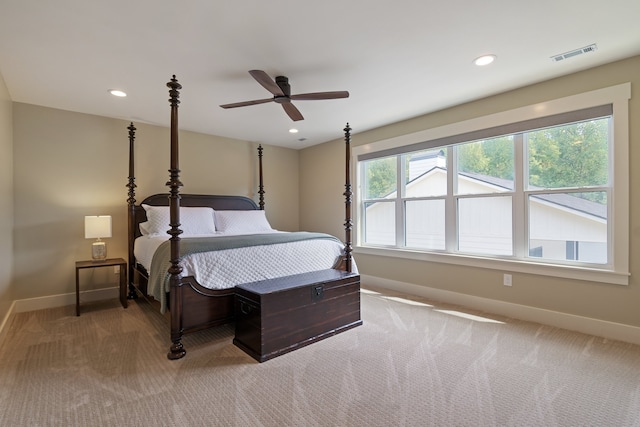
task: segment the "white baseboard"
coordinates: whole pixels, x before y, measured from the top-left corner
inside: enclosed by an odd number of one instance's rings
[[[65,306],[70,305],[75,305],[76,301],[76,294],[74,293],[63,294],[40,297],[18,300],[14,301],[15,307],[15,313],[18,313]],[[119,297],[119,288],[116,287],[84,291],[80,293],[81,302],[90,302]]]
[[[8,311],[0,323],[0,345],[1,347],[7,334],[7,333],[11,319],[12,321],[13,314],[15,311],[15,301],[13,301]]]
[[[13,301],[7,313],[0,323],[0,346],[2,345],[6,336],[9,326],[14,314],[18,313],[65,306],[70,305],[75,305],[76,301],[76,294],[75,293],[63,294],[33,298],[18,300]],[[90,302],[115,298],[119,298],[119,288],[115,287],[80,292],[81,302]]]
[[[606,321],[506,302],[479,297],[403,282],[365,275],[361,275],[361,280],[365,289],[368,285],[423,297],[433,300],[466,307],[473,309],[517,319],[548,325],[592,335],[631,343],[640,345],[640,327],[633,326]]]

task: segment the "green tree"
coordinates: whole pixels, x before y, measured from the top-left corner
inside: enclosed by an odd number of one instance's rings
[[[366,191],[365,198],[383,198],[396,189],[397,175],[397,164],[395,156],[386,158],[370,160],[365,163],[365,167],[366,183],[365,187]]]
[[[602,185],[606,185],[608,181],[608,119],[599,119],[584,122],[540,130],[528,134],[529,160],[529,181],[531,185],[544,188],[583,187]]]
[[[506,136],[464,144],[457,146],[458,154],[458,170],[462,172],[476,173],[499,178],[513,180],[514,174],[514,159],[513,136]]]

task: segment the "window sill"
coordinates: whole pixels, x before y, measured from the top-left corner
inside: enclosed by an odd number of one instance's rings
[[[354,246],[354,254],[372,255],[449,264],[453,264],[473,267],[554,277],[602,283],[621,285],[628,285],[630,273],[626,272],[619,272],[603,269],[549,264],[541,262],[525,262],[527,261],[444,253],[428,253],[404,249]]]

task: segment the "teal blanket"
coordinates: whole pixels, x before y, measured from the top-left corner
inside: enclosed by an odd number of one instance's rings
[[[213,237],[183,238],[180,242],[180,259],[192,254],[205,252],[241,248],[246,247],[279,244],[315,239],[330,239],[343,244],[340,240],[330,234],[306,232],[286,232],[284,233],[275,233]],[[171,249],[169,240],[161,244],[156,251],[152,260],[148,284],[148,294],[152,296],[161,302],[161,312],[166,312],[166,294],[170,288],[170,275],[167,271],[170,266]]]

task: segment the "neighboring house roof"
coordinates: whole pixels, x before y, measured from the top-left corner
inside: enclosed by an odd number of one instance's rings
[[[578,197],[565,193],[560,194],[556,193],[557,194],[535,195],[533,197],[577,211],[607,220],[607,206],[602,204]]]
[[[578,197],[572,195],[568,193],[556,193],[552,194],[537,194],[532,197],[579,212],[603,219],[607,219],[607,206],[602,204]],[[477,173],[465,172],[460,172],[460,175],[492,186],[496,186],[512,191],[513,185],[512,180],[489,176]],[[429,174],[437,170],[444,172],[447,170],[439,166],[435,166],[413,179],[409,183],[414,183],[424,178]]]

